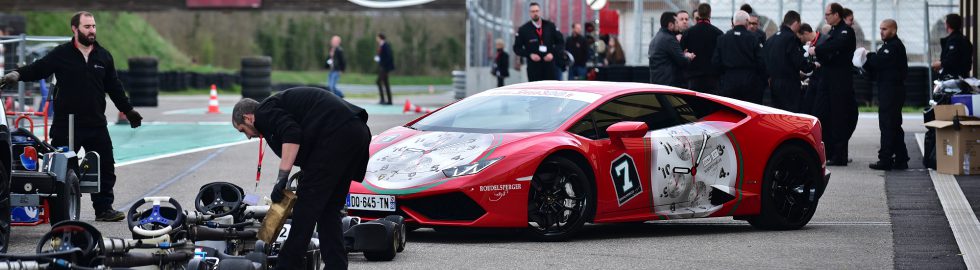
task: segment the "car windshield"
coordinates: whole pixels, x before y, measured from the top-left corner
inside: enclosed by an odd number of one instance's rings
[[[483,94],[472,96],[436,112],[420,120],[410,127],[418,130],[484,133],[543,132],[552,131],[590,103],[580,98],[571,98],[567,96],[543,95],[520,95]]]

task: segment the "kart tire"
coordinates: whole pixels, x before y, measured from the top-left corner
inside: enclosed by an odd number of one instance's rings
[[[404,217],[397,215],[389,215],[384,218],[384,220],[388,220],[395,224],[395,230],[396,236],[399,242],[398,248],[396,250],[397,252],[401,252],[404,250],[407,243],[406,236],[407,231],[406,226],[404,223]]]
[[[369,261],[392,261],[397,254],[397,250],[399,243],[396,233],[394,224],[385,220],[380,220],[379,224],[380,223],[385,224],[387,231],[386,243],[390,243],[384,250],[371,252],[367,251],[363,253],[365,258]]]
[[[78,220],[80,215],[80,201],[81,197],[79,180],[74,172],[69,171],[68,175],[64,183],[55,183],[55,189],[58,193],[57,196],[49,199],[49,203],[51,212],[50,217],[50,224],[54,225],[62,221],[69,220]]]
[[[358,224],[357,220],[354,218],[349,216],[345,216],[342,220],[342,231],[345,232],[349,230],[353,226]]]
[[[0,253],[6,253],[9,243],[11,228],[11,221],[10,178],[10,171],[7,170],[5,164],[0,164]]]
[[[583,169],[567,158],[559,156],[552,156],[543,161],[533,176],[528,197],[528,222],[527,232],[535,239],[539,241],[563,241],[568,239],[580,230],[587,221],[591,220],[595,210],[595,189]],[[579,200],[571,211],[566,218],[565,212],[548,213],[549,207],[545,207],[541,204],[556,203],[560,200],[564,201],[571,200]],[[563,193],[565,197],[548,199],[548,196],[540,195],[534,190],[541,185],[542,194],[557,192]],[[538,220],[545,222],[554,221],[556,226],[564,217],[565,225],[552,227],[549,223],[546,228],[540,228]],[[554,181],[567,181],[564,183],[552,184],[549,180]],[[572,191],[579,194],[568,194],[568,190]],[[557,191],[544,190],[549,188]]]
[[[761,201],[760,214],[749,218],[749,222],[754,228],[768,230],[793,230],[801,228],[809,222],[816,210],[820,196],[825,188],[821,183],[822,177],[821,164],[816,154],[799,145],[793,144],[785,144],[776,149],[767,162],[761,193]]]

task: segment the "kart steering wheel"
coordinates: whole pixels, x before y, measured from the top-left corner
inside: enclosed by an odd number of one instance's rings
[[[92,253],[101,242],[101,233],[91,225],[78,221],[65,221],[57,224],[48,232],[42,236],[36,248],[36,253],[41,254],[52,254],[68,252],[74,249],[80,249],[83,256],[87,256]]]
[[[200,212],[211,215],[214,217],[220,217],[235,213],[241,209],[244,196],[241,188],[231,183],[225,182],[214,182],[201,187],[195,199],[195,209]]]
[[[155,237],[167,234],[176,228],[182,225],[184,221],[183,209],[177,201],[170,197],[160,196],[162,197],[146,197],[142,200],[136,202],[130,209],[127,214],[128,225],[134,234],[145,237]],[[138,211],[139,207],[147,203],[152,203],[152,208],[144,211]],[[161,208],[161,202],[166,202],[173,207]],[[164,217],[165,214],[172,217]]]

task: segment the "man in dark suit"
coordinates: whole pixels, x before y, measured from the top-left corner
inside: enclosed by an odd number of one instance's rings
[[[651,83],[655,84],[666,85],[677,87],[684,87],[681,76],[678,72],[688,65],[695,56],[695,54],[683,51],[676,37],[676,13],[670,12],[664,12],[661,16],[660,20],[661,28],[650,44],[648,50]]]
[[[393,55],[390,45],[386,42],[386,38],[384,34],[379,33],[377,36],[377,41],[379,45],[377,57],[375,57],[375,61],[379,63],[379,72],[376,82],[378,86],[380,99],[379,104],[386,105],[392,105],[392,98],[391,89],[389,81],[389,73],[395,69]]]
[[[848,154],[848,143],[856,127],[858,114],[858,110],[853,87],[852,59],[856,46],[855,31],[843,21],[843,7],[837,3],[832,3],[825,9],[825,19],[832,28],[827,35],[827,40],[815,48],[813,52],[821,65],[820,81],[818,90],[829,97],[816,102],[814,110],[820,110],[824,112],[816,115],[820,119],[824,129],[823,135],[826,143],[827,165],[834,166],[846,166],[849,161]]]

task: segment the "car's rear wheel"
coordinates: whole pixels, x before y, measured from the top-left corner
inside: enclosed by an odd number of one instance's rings
[[[595,208],[593,189],[587,177],[581,168],[567,158],[557,156],[546,159],[539,167],[532,179],[529,193],[528,212],[529,233],[536,239],[544,241],[560,241],[565,240],[581,229],[585,222],[589,220]]]
[[[761,195],[761,210],[759,215],[749,218],[748,221],[756,228],[772,230],[787,230],[798,229],[806,225],[815,213],[822,187],[819,183],[822,176],[819,158],[803,147],[793,144],[787,144],[778,148],[770,158],[766,166]]]
[[[5,165],[0,162],[0,253],[6,253],[7,251],[11,229],[11,210],[10,187],[10,172],[7,170]]]

